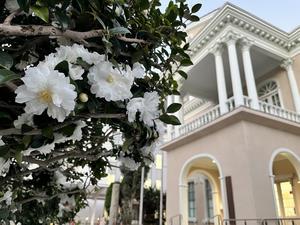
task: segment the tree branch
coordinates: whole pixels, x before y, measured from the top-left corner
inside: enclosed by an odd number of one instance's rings
[[[19,14],[21,14],[19,13],[23,10],[19,9],[17,10],[16,10],[9,15],[4,21],[3,24],[10,25],[12,20],[13,20],[13,18]]]
[[[77,41],[81,42],[86,39],[97,37],[101,37],[105,34],[105,30],[101,29],[82,32],[77,31],[69,30],[62,31],[61,29],[51,26],[33,25],[11,25],[3,23],[1,24],[0,25],[0,36],[23,36],[27,37],[32,36],[41,36],[60,37],[64,37]],[[118,35],[117,34],[117,38],[125,42],[135,43],[148,44],[145,40],[133,38],[128,38],[124,36]]]

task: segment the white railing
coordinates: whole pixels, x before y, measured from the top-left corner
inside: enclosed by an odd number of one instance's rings
[[[259,101],[259,110],[265,113],[273,115],[292,121],[296,122],[300,122],[300,115],[295,112],[287,110],[277,106],[272,105],[262,101]]]
[[[179,134],[182,135],[190,132],[206,124],[207,124],[221,116],[220,112],[220,108],[219,105],[217,105],[207,112],[201,115],[197,118],[189,123],[182,125],[179,129]]]
[[[174,128],[171,134],[171,139],[177,138],[179,136],[185,135],[211,122],[215,120],[221,116],[220,108],[219,104],[208,111],[204,113],[192,121],[188,123],[182,125],[178,128],[180,132],[174,132]],[[276,116],[282,118],[295,122],[299,122],[300,124],[300,115],[295,112],[287,110],[277,106],[272,105],[262,101],[259,101],[259,107],[258,111],[259,111]],[[236,108],[234,98],[232,97],[227,100],[226,104],[227,108],[226,112],[230,112],[232,111]],[[243,99],[243,107],[252,108],[252,100],[248,97],[244,96]]]

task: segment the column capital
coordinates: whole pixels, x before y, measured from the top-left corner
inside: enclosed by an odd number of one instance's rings
[[[248,38],[244,37],[245,38],[242,38],[240,42],[242,51],[249,51],[251,46],[254,44],[254,41],[253,41]]]
[[[288,58],[284,60],[283,59],[281,66],[283,68],[287,70],[290,69],[293,64],[293,59],[289,58]]]
[[[239,35],[236,33],[229,31],[231,32],[226,33],[222,38],[222,41],[226,43],[227,45],[231,45],[236,43],[239,38],[240,40],[240,35]]]
[[[224,49],[224,45],[220,42],[216,43],[213,47],[211,47],[209,51],[216,56],[217,55],[221,55],[223,53]]]

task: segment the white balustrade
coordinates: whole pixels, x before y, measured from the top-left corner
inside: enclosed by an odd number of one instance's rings
[[[186,124],[181,125],[179,128],[179,136],[188,134],[209,123],[213,121],[222,116],[219,104],[208,111],[204,113],[192,121]],[[282,118],[291,121],[300,123],[300,114],[297,113],[292,111],[287,110],[277,106],[272,105],[262,101],[259,101],[259,109],[254,109],[256,110]],[[233,111],[236,107],[235,104],[234,97],[230,97],[226,102],[227,111],[229,112]],[[243,107],[252,108],[253,110],[252,103],[252,99],[248,97],[244,96],[243,97]],[[171,133],[171,138],[173,139],[178,137],[174,132]]]

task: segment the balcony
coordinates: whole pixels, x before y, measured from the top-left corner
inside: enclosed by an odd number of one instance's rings
[[[240,107],[236,107],[234,101],[234,97],[227,99],[226,105],[227,109],[227,113],[221,114],[220,108],[219,104],[203,114],[199,116],[190,122],[175,128],[171,133],[171,139],[176,139],[176,138],[188,135],[199,128],[212,122],[215,120]],[[244,96],[243,99],[243,107],[244,107],[271,115],[290,121],[300,123],[300,115],[295,112],[287,110],[277,106],[272,105],[262,101],[259,101],[259,109],[253,109],[251,106],[251,98]]]

